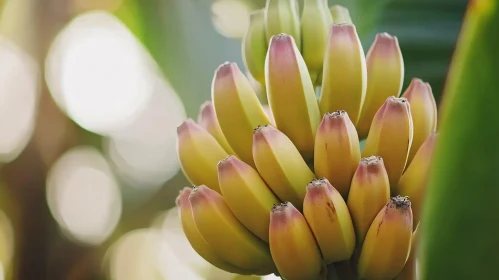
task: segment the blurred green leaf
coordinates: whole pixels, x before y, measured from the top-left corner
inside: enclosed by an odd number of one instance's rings
[[[492,279],[497,277],[499,242],[499,205],[497,201],[499,197],[499,147],[493,141],[499,134],[499,96],[496,91],[496,84],[499,72],[499,2],[495,0],[471,1],[450,71],[443,101],[440,129],[424,209],[422,224],[422,249],[420,257],[422,269],[422,279]]]

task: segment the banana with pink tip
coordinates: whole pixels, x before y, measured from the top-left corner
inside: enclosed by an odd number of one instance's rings
[[[289,201],[299,209],[302,209],[303,201],[306,191],[306,186],[315,176],[313,172],[309,168],[297,149],[286,135],[277,129],[270,125],[256,127],[254,133],[253,150],[253,154],[257,170],[268,185],[281,201]]]
[[[240,159],[253,166],[254,166],[252,151],[252,137],[253,129],[257,126],[271,123],[264,111],[260,102],[248,79],[240,70],[236,63],[230,62],[226,62],[218,67],[213,78],[212,89],[212,98],[216,114],[222,131],[231,147]]]
[[[252,232],[263,240],[268,242],[270,216],[268,215],[274,204],[281,203],[278,199],[265,183],[257,171],[250,166],[234,156],[231,155],[218,163],[218,175],[221,192],[231,210],[238,219],[243,224]]]
[[[355,233],[348,207],[339,192],[331,185],[327,179],[319,179],[311,181],[307,186],[307,191],[303,206],[303,213],[316,239],[326,264],[351,259],[355,248]]]
[[[360,146],[356,130],[346,111],[341,110],[325,114],[318,128],[315,141],[314,158],[314,164],[315,174],[319,177],[326,177],[335,189],[339,191],[345,199],[348,195],[352,178],[360,159]]]
[[[320,252],[313,234],[303,215],[290,202],[286,202],[274,207],[270,214],[270,228],[269,233],[271,254],[279,273],[284,279],[291,280],[302,280],[306,279],[313,280],[325,279],[323,273],[323,266]]]
[[[204,259],[209,263],[218,268],[233,273],[247,275],[254,274],[250,271],[244,270],[231,264],[219,257],[209,245],[204,241],[197,228],[193,219],[192,212],[192,208],[188,198],[191,192],[191,188],[186,187],[181,190],[176,200],[179,211],[179,215],[183,231],[192,248]]]
[[[182,171],[189,181],[194,185],[198,185],[203,184],[220,193],[217,171],[217,163],[228,156],[227,152],[211,134],[191,119],[186,119],[177,129],[177,154]]]
[[[235,154],[235,153],[230,146],[221,129],[219,124],[213,104],[211,101],[205,101],[201,106],[200,111],[198,115],[198,124],[210,133],[219,143],[223,147],[227,153],[231,154]]]
[[[203,185],[193,189],[189,197],[192,208],[192,214],[197,228],[202,237],[218,256],[245,270],[256,271],[263,273],[269,274],[275,271],[275,266],[271,257],[268,245],[263,241],[251,233],[234,215],[231,211],[222,195],[214,191]]]
[[[367,54],[366,59],[367,71],[369,74],[367,78],[367,88],[365,100],[357,125],[358,132],[361,139],[367,137],[374,117],[376,113],[389,96],[399,97],[402,87],[404,76],[404,62],[397,38],[386,33],[378,33]]]
[[[409,154],[408,161],[408,165],[411,161],[420,147],[437,128],[437,111],[436,102],[433,95],[432,90],[430,85],[417,78],[413,78],[409,86],[402,96],[408,100],[411,106],[411,114],[413,122],[414,132],[413,140]]]
[[[409,102],[404,98],[397,98],[392,96],[387,98],[384,104],[377,112],[374,118],[362,153],[362,157],[367,157],[372,155],[381,156],[383,160],[390,182],[392,192],[406,167],[407,160],[409,151],[411,147],[413,136],[413,125]]]
[[[411,204],[407,197],[396,196],[391,198],[389,202],[380,210],[369,229],[361,249],[360,257],[358,263],[358,271],[360,279],[393,279],[402,271],[410,253],[413,228]]]
[[[280,34],[272,37],[267,54],[265,66],[267,97],[275,120],[276,127],[281,131],[288,136],[305,159],[313,158],[315,134],[321,119],[318,106],[314,87],[304,60],[297,47],[295,41],[292,36],[284,34]]]

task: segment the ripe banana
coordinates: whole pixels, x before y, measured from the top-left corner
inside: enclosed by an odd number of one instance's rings
[[[350,14],[348,9],[340,5],[334,5],[330,7],[330,12],[332,16],[333,22],[335,24],[353,24],[351,19]]]
[[[230,146],[221,129],[219,124],[213,104],[211,101],[205,101],[201,106],[200,111],[198,115],[198,124],[211,134],[219,143],[223,147],[227,153],[236,155]]]
[[[355,28],[354,24],[333,24],[330,29],[324,62],[322,84],[322,91],[319,101],[319,105],[321,114],[338,110],[345,110],[354,124],[358,121],[359,115],[365,99],[367,84],[367,78],[366,63],[363,49]]]
[[[191,188],[187,187],[181,190],[176,200],[176,204],[179,210],[179,216],[181,221],[181,225],[184,233],[192,248],[204,259],[209,263],[218,268],[233,273],[247,275],[253,274],[251,271],[242,269],[233,265],[219,257],[213,250],[204,240],[200,234],[194,222],[191,209],[191,205],[188,198],[191,192]]]
[[[421,79],[413,78],[409,86],[402,96],[408,100],[411,106],[411,112],[414,131],[413,140],[409,154],[408,161],[408,165],[410,163],[420,147],[427,139],[431,133],[435,132],[437,125],[437,108],[435,99],[433,95],[431,87],[428,83],[424,83]]]
[[[315,239],[303,215],[296,209],[292,203],[287,202],[275,206],[272,210],[270,216],[270,228],[269,232],[270,242],[270,251],[279,273],[284,279],[291,280],[301,280],[308,279],[313,280],[324,279],[321,273],[323,266],[320,252]]]
[[[412,235],[411,248],[409,256],[404,267],[394,280],[416,280],[418,279],[417,266],[416,264],[419,247],[420,230],[418,230],[419,226],[419,223]]]
[[[186,119],[177,129],[177,155],[182,170],[187,179],[194,185],[203,184],[220,193],[216,164],[221,160],[227,157],[228,154],[214,137],[199,125],[195,123],[192,119]]]
[[[319,126],[316,136],[314,154],[314,166],[315,174],[319,177],[325,177],[345,199],[348,195],[352,178],[360,159],[360,147],[357,132],[346,111],[336,111],[334,112],[325,114]]]
[[[308,68],[312,81],[315,82],[318,75],[322,72],[325,50],[330,26],[332,23],[332,17],[327,5],[327,0],[305,0],[303,3],[303,9],[301,19],[302,54]]]
[[[257,271],[264,273],[269,274],[275,271],[275,267],[272,260],[268,246],[266,243],[255,236],[242,224],[238,220],[231,211],[223,197],[218,193],[210,189],[203,185],[193,189],[189,197],[192,208],[192,212],[193,218],[201,236],[215,253],[225,260],[230,260],[233,264],[246,270]]]
[[[315,134],[320,121],[320,116],[314,87],[311,80],[305,63],[295,43],[293,37],[285,34],[281,34],[272,37],[268,51],[265,64],[266,84],[268,100],[275,119],[276,127],[290,138],[305,159],[313,158]]]
[[[413,226],[411,204],[407,197],[398,196],[390,198],[390,201],[377,215],[369,229],[363,244],[358,264],[358,271],[360,279],[393,279],[401,272],[408,258],[411,247],[412,230]]]
[[[217,167],[218,171],[218,176],[221,192],[230,208],[239,221],[247,227],[252,232],[263,240],[268,242],[269,228],[270,219],[269,214],[274,204],[281,203],[278,199],[268,187],[260,176],[258,172],[249,165],[238,159],[237,157],[231,155],[218,163]]]
[[[254,134],[253,147],[253,154],[257,170],[268,185],[281,201],[288,201],[301,210],[306,191],[306,185],[314,178],[314,174],[307,165],[296,148],[288,137],[283,133],[270,125],[256,127]]]
[[[241,72],[236,63],[232,63],[226,62],[218,67],[215,73],[212,85],[212,98],[218,120],[223,133],[227,139],[232,149],[237,153],[238,157],[250,165],[254,166],[252,154],[252,135],[253,129],[259,125],[263,125],[271,123],[263,110],[258,98],[246,76]]]
[[[438,133],[433,132],[418,150],[413,160],[402,176],[396,188],[395,193],[401,195],[411,197],[411,206],[413,214],[414,227],[420,220],[421,210],[425,195],[427,182],[431,166],[433,152]]]
[[[249,18],[249,26],[242,42],[242,56],[243,62],[246,68],[255,80],[259,82],[261,85],[265,85],[265,79],[264,70],[265,58],[267,50],[267,41],[265,33],[265,25],[264,10],[262,9],[251,12]]]
[[[316,239],[326,264],[346,260],[351,258],[355,248],[355,234],[354,229],[348,208],[344,200],[338,191],[331,185],[327,179],[322,179],[314,180],[307,185],[306,190],[306,196],[303,205],[303,213]]]
[[[347,203],[355,229],[357,243],[360,248],[368,231],[374,219],[379,212],[390,200],[390,186],[388,176],[381,157],[371,156],[366,158],[362,158],[353,177]]]
[[[358,132],[361,139],[367,137],[375,114],[389,96],[393,96],[398,97],[402,88],[404,76],[404,64],[402,55],[397,38],[386,33],[381,33],[376,35],[375,39],[366,56],[367,72],[369,73],[367,81],[367,90],[364,105],[362,109],[357,127]]]
[[[300,25],[299,6],[297,0],[267,0],[265,8],[265,13],[266,41],[269,42],[273,36],[283,33],[288,34],[293,37],[296,42],[298,50],[301,50],[301,34]]]
[[[385,102],[375,115],[362,154],[362,158],[373,155],[382,156],[389,179],[392,191],[395,186],[398,182],[406,166],[408,154],[412,143],[413,133],[413,127],[409,101],[404,98],[398,98],[391,96]]]

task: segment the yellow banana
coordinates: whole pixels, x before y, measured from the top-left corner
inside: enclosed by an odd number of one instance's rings
[[[330,12],[332,16],[333,22],[335,24],[352,24],[352,22],[349,11],[348,9],[340,5],[334,5],[330,7]]]
[[[411,248],[409,256],[404,267],[394,280],[416,280],[418,279],[417,274],[417,268],[416,264],[419,247],[420,230],[418,230],[419,226],[419,223],[412,235]]]
[[[323,279],[321,272],[323,269],[321,255],[314,236],[302,214],[296,209],[292,203],[287,202],[275,206],[272,210],[270,216],[270,228],[269,233],[271,254],[279,273],[284,279],[291,280],[314,280]]]
[[[330,29],[326,50],[323,71],[322,86],[322,90],[319,102],[321,114],[338,110],[345,110],[354,124],[357,123],[361,109],[363,105],[366,93],[367,81],[366,63],[363,49],[355,28],[354,24],[333,24]]]
[[[219,256],[225,260],[230,260],[233,264],[246,270],[259,271],[264,271],[269,274],[275,271],[275,265],[273,264],[268,245],[250,232],[234,215],[221,195],[205,186],[202,185],[193,189],[189,197],[192,208],[192,214],[197,228],[202,237],[214,252]]]
[[[316,176],[327,178],[334,188],[339,191],[345,199],[348,195],[352,178],[360,159],[360,146],[356,130],[346,111],[337,111],[332,113],[326,113],[323,118],[317,131],[315,143],[314,156],[314,168]]]
[[[306,192],[306,185],[314,178],[314,174],[307,165],[296,148],[288,137],[283,133],[270,125],[256,127],[254,132],[253,151],[254,158],[257,169],[264,180],[281,201],[289,201],[299,209],[302,209],[303,200]]]
[[[409,154],[408,163],[409,164],[422,144],[426,141],[430,134],[436,130],[437,126],[437,108],[435,99],[433,95],[431,87],[428,83],[424,83],[421,79],[413,78],[410,84],[402,96],[408,100],[411,106],[411,112],[413,123],[414,132],[413,136],[413,140]]]
[[[312,81],[315,82],[318,75],[322,72],[325,50],[330,26],[332,23],[332,19],[331,14],[327,7],[327,0],[305,0],[303,3],[303,9],[301,19],[302,54],[308,68]]]
[[[218,163],[218,175],[221,192],[230,208],[239,221],[247,227],[252,232],[263,240],[268,242],[269,228],[269,224],[270,220],[269,213],[274,204],[281,203],[268,187],[260,176],[258,172],[249,165],[238,159],[237,157],[231,155]]]
[[[283,34],[272,37],[266,59],[265,68],[267,93],[269,104],[272,110],[277,128],[289,137],[298,149],[304,158],[308,159],[313,157],[315,133],[320,121],[320,116],[314,87],[311,80],[304,60],[296,46],[295,41],[290,35]]]
[[[388,176],[381,157],[371,156],[366,158],[362,158],[353,177],[347,203],[355,229],[357,244],[361,245],[374,219],[381,209],[387,204],[390,199],[390,188]]]
[[[251,12],[249,18],[249,27],[242,41],[242,58],[245,66],[254,79],[262,85],[265,85],[265,79],[264,70],[265,58],[267,50],[267,41],[265,33],[265,25],[264,10],[262,9]]]
[[[177,129],[177,154],[182,171],[188,180],[194,185],[203,184],[220,193],[216,166],[219,161],[227,157],[227,153],[214,137],[199,125],[195,123],[192,119],[186,119]]]
[[[376,35],[375,39],[366,56],[367,72],[369,73],[367,81],[367,90],[364,105],[362,109],[357,127],[358,132],[361,139],[365,138],[368,134],[375,114],[389,96],[393,96],[398,97],[402,88],[404,76],[404,64],[402,55],[397,38],[386,33],[381,33]]]
[[[346,204],[339,192],[332,186],[326,178],[314,180],[306,186],[307,191],[303,206],[303,213],[316,239],[324,259],[327,264],[350,259],[355,249],[355,233],[350,214]]]
[[[383,160],[389,178],[392,192],[395,186],[398,182],[406,166],[409,151],[412,143],[413,133],[413,127],[409,101],[404,98],[398,98],[391,96],[385,102],[375,115],[362,153],[362,157],[374,155],[381,156]]]
[[[296,42],[297,47],[301,52],[301,34],[300,25],[299,6],[297,0],[267,0],[265,8],[265,22],[267,43],[269,42],[273,36],[283,33],[288,34],[293,37]]]
[[[431,161],[437,135],[434,131],[418,150],[413,160],[402,176],[396,188],[395,192],[401,195],[410,197],[411,201],[411,206],[413,214],[414,225],[416,225],[420,220],[421,209],[423,204],[426,187],[431,165]]]
[[[259,125],[263,125],[271,123],[263,110],[258,98],[246,76],[241,72],[236,63],[232,63],[226,62],[218,67],[214,76],[212,87],[212,98],[218,120],[222,131],[231,146],[240,159],[253,166],[254,166],[252,155],[252,133],[254,128]]]
[[[244,270],[229,263],[218,256],[213,250],[204,240],[200,234],[194,222],[191,209],[191,205],[188,198],[191,192],[191,188],[186,187],[181,190],[176,200],[176,204],[179,210],[179,216],[181,221],[181,225],[184,233],[192,248],[204,259],[209,263],[218,268],[233,273],[247,275],[254,274],[250,271]]]
[[[386,205],[377,215],[369,229],[363,244],[358,264],[359,279],[393,279],[401,272],[408,258],[411,247],[412,230],[413,226],[411,204],[408,198],[399,196],[392,197]]]
[[[200,111],[198,115],[198,124],[201,126],[213,136],[225,150],[228,154],[235,154],[235,153],[230,146],[221,129],[219,124],[213,104],[211,101],[205,101],[201,106]]]

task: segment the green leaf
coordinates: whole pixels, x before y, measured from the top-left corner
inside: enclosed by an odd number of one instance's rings
[[[495,0],[476,0],[470,2],[451,67],[441,109],[441,125],[435,151],[423,213],[420,263],[422,279],[490,279],[497,275],[499,260],[497,253],[499,249],[499,175],[499,146],[492,141],[499,135],[499,97],[496,84],[499,76],[499,3]]]

